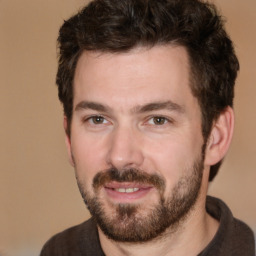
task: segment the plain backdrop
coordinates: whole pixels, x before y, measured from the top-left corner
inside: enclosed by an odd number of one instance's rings
[[[0,132],[0,249],[0,256],[36,256],[47,239],[54,234],[66,228],[84,221],[89,215],[80,196],[73,173],[73,169],[69,165],[64,143],[64,134],[62,126],[62,109],[57,98],[57,90],[55,84],[55,76],[57,64],[56,57],[56,37],[61,23],[88,1],[78,0],[0,0]],[[256,230],[256,188],[255,184],[256,178],[255,164],[256,160],[256,76],[256,0],[213,0],[227,19],[226,27],[235,44],[237,54],[240,60],[241,69],[236,86],[236,97],[235,102],[236,124],[234,138],[229,152],[219,174],[211,185],[209,193],[223,199],[229,206],[235,216],[243,220]]]

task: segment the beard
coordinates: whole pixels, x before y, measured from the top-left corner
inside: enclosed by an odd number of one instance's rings
[[[115,241],[122,242],[131,242],[135,243],[142,242],[146,242],[156,238],[161,238],[167,229],[170,232],[175,232],[189,214],[196,202],[198,197],[201,185],[203,172],[203,156],[199,160],[195,161],[193,165],[184,172],[188,174],[181,177],[170,193],[168,197],[164,198],[165,184],[165,179],[156,174],[152,175],[140,170],[132,168],[127,170],[118,170],[114,168],[100,172],[93,178],[93,187],[94,195],[90,194],[77,176],[77,181],[80,192],[92,216],[100,228],[107,237]],[[149,201],[148,205],[142,204],[121,203],[119,204],[107,204],[105,199],[100,196],[100,190],[106,183],[111,181],[124,182],[134,182],[142,184],[149,184],[154,186],[159,193],[159,199],[154,205]]]

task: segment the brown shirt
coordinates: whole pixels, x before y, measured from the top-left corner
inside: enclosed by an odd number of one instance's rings
[[[220,224],[219,228],[214,238],[202,252],[197,256],[255,256],[255,243],[253,233],[247,225],[233,217],[231,212],[227,206],[221,200],[208,196],[206,206],[207,212],[215,218],[219,220]],[[101,248],[96,225],[92,218],[87,221],[77,226],[68,229],[54,236],[46,243],[41,252],[40,256],[105,256]]]

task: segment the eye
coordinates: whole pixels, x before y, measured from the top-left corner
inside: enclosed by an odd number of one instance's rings
[[[169,120],[167,118],[159,116],[155,116],[155,117],[150,118],[148,122],[149,124],[154,125],[160,125],[158,126],[166,124]]]
[[[87,121],[91,124],[95,125],[106,124],[107,122],[107,121],[104,117],[100,116],[92,116],[87,119],[85,120]]]

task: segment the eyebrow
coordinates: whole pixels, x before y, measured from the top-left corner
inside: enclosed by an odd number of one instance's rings
[[[171,101],[166,101],[164,102],[156,102],[150,103],[140,106],[136,106],[130,111],[133,113],[142,113],[149,112],[166,109],[170,111],[175,111],[180,113],[184,113],[186,111],[185,110],[184,106],[178,104]],[[112,109],[108,106],[95,102],[82,101],[75,106],[75,111],[80,110],[90,109],[93,110],[103,112],[112,112]]]
[[[174,111],[182,113],[186,110],[185,109],[182,105],[180,105],[171,101],[167,101],[163,102],[159,102],[151,103],[141,106],[137,107],[135,107],[134,111],[137,112],[141,113],[154,111],[159,110],[168,109],[166,110]]]
[[[75,110],[85,109],[89,109],[102,112],[110,112],[111,109],[109,107],[99,103],[94,102],[82,101],[76,105]]]

